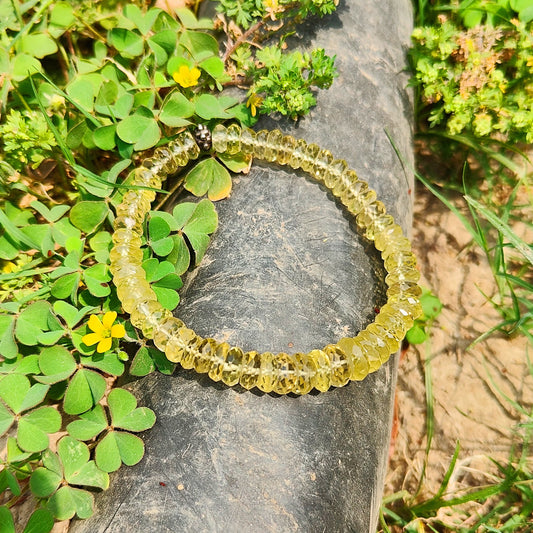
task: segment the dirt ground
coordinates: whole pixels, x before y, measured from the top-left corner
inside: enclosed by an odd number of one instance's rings
[[[389,470],[386,482],[386,495],[406,489],[411,494],[415,494],[423,468],[426,444],[426,407],[424,377],[425,361],[430,360],[433,388],[435,423],[433,441],[420,497],[431,497],[438,489],[459,441],[461,449],[456,468],[449,486],[450,490],[487,484],[496,470],[488,457],[506,461],[509,457],[513,443],[519,442],[514,431],[526,418],[505,399],[505,395],[530,410],[533,403],[533,378],[528,368],[527,355],[533,360],[533,351],[524,338],[505,338],[498,333],[468,349],[474,340],[501,321],[500,316],[483,294],[494,296],[495,287],[490,268],[482,251],[471,247],[471,237],[457,217],[429,192],[424,190],[418,192],[415,208],[413,240],[423,277],[420,284],[433,290],[445,306],[432,329],[430,344],[409,349],[401,362],[397,392],[397,432],[392,442]],[[464,527],[471,523],[478,511],[479,504],[469,505],[466,514],[443,512],[438,516],[455,529],[460,522]]]

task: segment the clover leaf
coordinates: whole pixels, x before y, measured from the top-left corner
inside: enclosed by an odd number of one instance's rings
[[[143,263],[143,267],[147,275],[147,279],[151,284],[153,289],[156,294],[161,305],[170,310],[175,309],[179,302],[179,295],[177,291],[183,284],[180,277],[175,274],[175,267],[171,262],[167,261],[159,262],[158,258],[150,258]]]
[[[216,201],[225,198],[230,194],[232,187],[231,177],[226,168],[213,158],[208,158],[199,163],[187,174],[184,184],[185,188],[191,192],[196,196],[202,196],[207,193],[209,200]]]
[[[65,393],[63,404],[63,408],[67,414],[79,414],[89,410],[100,401],[103,396],[106,389],[106,383],[104,378],[99,374],[91,370],[82,368],[77,371],[71,379]]]
[[[131,375],[138,376],[146,376],[156,369],[163,374],[170,375],[175,371],[176,364],[169,361],[161,351],[151,346],[142,346],[137,352],[132,361],[129,371]]]

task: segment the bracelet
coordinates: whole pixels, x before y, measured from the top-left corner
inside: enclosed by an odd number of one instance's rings
[[[185,368],[208,374],[211,379],[233,386],[239,384],[246,389],[258,388],[264,392],[306,394],[314,388],[321,391],[346,385],[350,380],[359,381],[378,369],[398,350],[407,331],[421,312],[420,301],[421,290],[417,283],[420,277],[409,240],[366,182],[360,180],[344,160],[335,159],[329,151],[284,134],[278,130],[256,132],[233,124],[227,127],[217,124],[212,133],[203,125],[198,126],[193,135],[185,130],[167,145],[158,149],[136,169],[133,182],[136,187],[126,193],[116,211],[110,269],[124,310],[130,314],[131,323],[173,362],[179,363]],[[143,255],[142,248],[143,222],[156,195],[167,175],[172,174],[205,151],[210,150],[218,153],[249,154],[255,158],[302,170],[327,187],[355,217],[359,232],[380,250],[386,272],[387,300],[374,321],[354,337],[346,337],[321,349],[292,354],[248,351],[211,338],[203,339],[159,303],[142,267]]]

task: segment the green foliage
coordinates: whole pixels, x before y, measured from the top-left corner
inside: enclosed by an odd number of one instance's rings
[[[411,344],[423,344],[429,337],[429,329],[434,321],[442,311],[443,305],[439,298],[433,294],[430,290],[424,289],[420,298],[422,309],[422,314],[415,322],[406,335],[406,340]]]
[[[530,83],[533,66],[532,59],[533,42],[531,37],[533,14],[529,3],[495,1],[489,2],[463,1],[453,17],[435,25],[416,28],[412,35],[414,44],[411,54],[416,83],[429,110],[428,122],[433,126],[444,124],[450,134],[471,133],[478,137],[494,137],[502,134],[510,142],[533,141],[533,112]],[[485,19],[487,25],[478,25]]]

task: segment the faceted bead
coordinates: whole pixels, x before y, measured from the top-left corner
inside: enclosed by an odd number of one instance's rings
[[[156,347],[163,352],[165,352],[168,343],[170,339],[178,334],[178,330],[184,327],[184,323],[180,320],[172,316],[165,319],[159,322],[157,326],[154,330],[153,341]]]
[[[358,334],[355,338],[358,344],[362,349],[363,355],[366,359],[368,364],[368,373],[374,372],[380,368],[382,364],[380,354],[378,350],[373,345],[371,341],[365,336],[363,331]]]
[[[184,131],[186,132],[182,132],[178,138],[181,142],[187,156],[189,160],[193,160],[197,159],[200,154],[200,149],[194,137],[189,131]]]
[[[121,280],[116,282],[117,291],[117,295],[123,304],[124,307],[127,303],[130,309],[135,307],[135,303],[137,300],[142,301],[149,299],[154,301],[156,299],[155,294],[147,281],[144,271],[135,276],[130,276]]]
[[[401,342],[401,338],[398,338],[393,332],[382,325],[378,323],[371,323],[366,329],[370,332],[382,338],[387,345],[390,355],[398,351],[400,347]]]
[[[226,136],[227,134],[227,153],[231,155],[237,154],[241,149],[241,128],[236,124],[231,124],[227,129]]]
[[[142,226],[144,218],[144,214],[142,217],[124,216],[117,216],[114,221],[114,227],[117,231],[117,229],[126,229],[138,233],[142,233]]]
[[[224,342],[219,344],[214,354],[209,372],[209,377],[215,381],[220,381],[222,377],[223,370],[226,359],[227,354],[230,349],[230,345]]]
[[[296,373],[296,376],[292,392],[299,395],[303,395],[309,393],[314,386],[317,369],[317,362],[315,358],[302,353],[296,353],[292,356],[294,361]]]
[[[323,350],[313,350],[306,355],[313,361],[312,365],[316,367],[316,372],[313,385],[318,391],[325,392],[331,387],[331,363],[329,358]]]
[[[258,385],[261,363],[261,355],[257,352],[251,351],[245,353],[243,356],[243,361],[242,372],[239,381],[240,385],[249,390]]]
[[[240,138],[241,146],[241,150],[243,154],[249,154],[253,153],[256,136],[256,132],[248,128],[243,128],[241,134],[241,140]]]
[[[395,315],[393,311],[387,303],[381,310],[376,318],[375,323],[382,326],[393,334],[398,340],[402,340],[405,336],[407,329],[406,325],[402,317]]]
[[[277,160],[278,153],[281,146],[281,142],[283,135],[280,130],[276,129],[269,132],[267,137],[267,141],[264,152],[264,159],[269,162],[273,162]]]
[[[386,247],[384,249],[381,255],[384,260],[385,260],[392,254],[396,253],[400,251],[407,251],[407,252],[411,251],[411,243],[409,239],[405,236],[401,236],[393,242],[392,242]]]
[[[350,202],[345,204],[350,211],[356,215],[360,213],[367,205],[376,200],[377,196],[376,192],[369,188],[366,182],[359,180],[351,186],[348,190],[355,197]]]
[[[125,229],[116,229],[112,236],[112,240],[114,244],[127,244],[132,246],[141,247],[141,234]]]
[[[385,307],[394,315],[398,316],[402,321],[406,327],[406,331],[411,328],[414,322],[415,317],[412,313],[410,309],[406,309],[405,306],[398,302],[392,303],[388,302]]]
[[[273,362],[274,356],[271,352],[266,352],[261,355],[261,362],[259,374],[259,378],[257,383],[257,387],[263,392],[268,393],[272,391],[273,387],[274,378],[273,371]]]
[[[281,140],[280,147],[279,152],[278,150],[277,160],[280,165],[287,165],[292,156],[294,149],[296,145],[296,141],[293,137],[289,135],[285,135]]]
[[[136,263],[140,264],[143,259],[143,251],[139,246],[135,246],[126,244],[121,244],[113,247],[110,252],[110,261],[114,262],[122,258],[128,258],[131,263]]]
[[[315,160],[312,168],[311,173],[316,180],[322,182],[326,173],[333,162],[333,156],[329,150],[322,149],[319,153]]]
[[[122,260],[112,263],[109,268],[113,276],[113,281],[115,285],[132,277],[139,277],[143,278],[145,276],[145,272],[141,265],[135,264],[130,263],[128,259]]]
[[[133,184],[157,189],[161,188],[162,182],[162,176],[155,174],[151,171],[141,166],[135,170],[134,175]],[[134,190],[129,192],[135,192]]]
[[[189,158],[187,153],[186,148],[183,144],[180,138],[177,138],[168,144],[172,157],[177,167],[184,167],[189,162]]]
[[[379,216],[374,220],[372,225],[374,236],[384,231],[395,224],[394,218],[389,214],[384,214]]]
[[[157,307],[153,304],[159,304],[159,302],[151,302],[147,305],[152,306],[152,310],[149,315],[146,316],[143,323],[140,328],[142,331],[144,337],[149,339],[153,338],[154,331],[160,321],[172,317],[172,313],[167,309],[161,306]],[[134,311],[130,318],[133,325],[135,325],[133,321],[136,311]]]
[[[186,327],[182,327],[177,330],[176,334],[169,338],[166,345],[165,354],[169,360],[176,363],[180,363],[186,355],[190,354],[192,350],[196,348],[201,341],[201,339],[196,335],[194,331]],[[184,366],[184,368],[192,368],[193,364],[192,361],[192,357],[190,357],[188,366]]]
[[[272,391],[281,394],[286,394],[292,391],[294,387],[297,378],[296,374],[295,363],[292,356],[285,353],[279,353],[272,359],[273,375]]]
[[[301,168],[306,172],[311,173],[316,159],[319,154],[321,150],[319,146],[315,144],[309,144],[306,148],[304,156],[302,160]]]
[[[130,320],[132,325],[136,328],[142,330],[146,329],[151,332],[153,329],[153,323],[152,316],[163,318],[167,318],[173,315],[167,310],[166,316],[164,316],[163,309],[164,309],[157,300],[147,300],[145,301],[139,301],[130,314]]]
[[[349,381],[352,369],[351,362],[347,356],[337,345],[332,344],[325,347],[324,350],[330,361],[331,369],[331,385],[337,387],[342,387]]]
[[[404,282],[393,285],[387,291],[387,297],[389,301],[399,301],[404,300],[409,301],[410,297],[419,300],[422,293],[422,289],[416,283],[410,282]]]
[[[358,177],[355,171],[350,169],[347,169],[342,172],[340,176],[332,186],[332,191],[335,196],[343,198],[354,185],[355,183],[359,181]],[[327,175],[325,178],[326,187],[327,186],[329,178]],[[353,196],[353,193],[350,194]]]
[[[375,247],[379,250],[382,251],[399,239],[403,236],[403,231],[401,227],[397,224],[393,224],[376,234],[374,242]]]
[[[398,267],[388,272],[390,273],[385,277],[385,282],[389,287],[397,283],[404,282],[412,282],[417,283],[420,278],[420,272],[414,268],[410,268]]]
[[[347,358],[351,359],[352,365],[350,380],[361,381],[369,374],[369,367],[368,362],[363,353],[363,350],[356,338],[351,338],[347,337],[339,340],[337,346],[346,354]]]
[[[253,155],[259,159],[265,159],[265,153],[269,131],[267,130],[260,130],[256,135],[255,143],[254,148]]]
[[[222,124],[217,124],[214,129],[212,133],[212,146],[214,151],[218,153],[224,153],[227,149],[227,145],[228,137],[226,128]]]
[[[237,384],[241,375],[242,371],[243,356],[244,356],[242,349],[233,346],[226,354],[225,362],[222,366],[221,379],[227,386],[233,386]]]
[[[293,169],[297,169],[301,167],[303,161],[306,155],[307,149],[307,143],[302,139],[298,139],[290,157],[288,163]]]
[[[214,339],[209,338],[204,340],[198,345],[198,349],[193,353],[193,366],[196,372],[201,373],[207,373],[211,366],[218,344]]]
[[[164,158],[160,159],[156,157],[150,157],[152,158],[147,158],[142,161],[142,166],[153,174],[158,176],[162,179],[165,179],[168,173],[168,167],[167,160]]]
[[[361,332],[360,336],[364,341],[368,341],[369,344],[372,345],[378,354],[380,360],[380,364],[383,365],[390,358],[391,352],[389,349],[388,345],[383,338],[367,328]]]
[[[326,187],[333,191],[336,185],[343,184],[344,190],[346,190],[346,188],[342,181],[341,177],[348,167],[347,161],[337,159],[332,162],[325,170],[323,176],[323,180]]]
[[[416,268],[416,257],[412,252],[400,251],[389,255],[384,261],[385,269],[390,272],[396,268],[400,268],[404,267],[409,268]]]
[[[161,165],[162,175],[169,175],[174,173],[179,169],[178,165],[172,156],[171,150],[167,146],[163,146],[156,149],[153,155],[153,160],[159,161]],[[156,172],[154,173],[161,174],[160,172]]]

